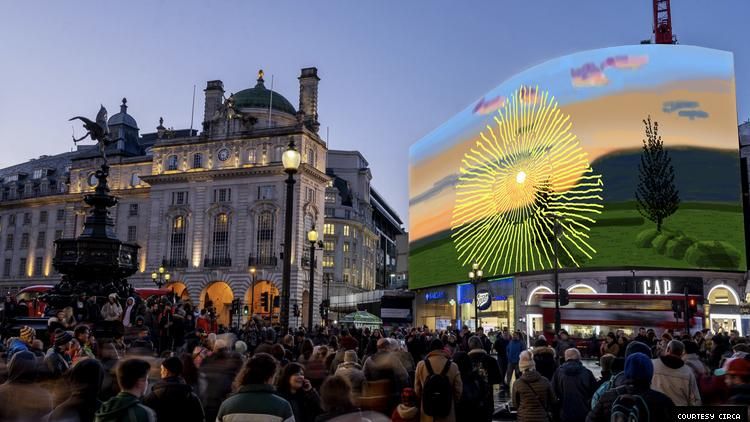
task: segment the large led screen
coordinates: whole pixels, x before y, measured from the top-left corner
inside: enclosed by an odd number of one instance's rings
[[[637,45],[586,51],[551,60],[510,78],[410,147],[410,288],[416,288],[464,280],[473,262],[479,263],[486,277],[550,270],[556,259],[561,268],[693,268],[742,270],[746,268],[740,179],[733,56],[727,52],[689,46],[665,45]]]

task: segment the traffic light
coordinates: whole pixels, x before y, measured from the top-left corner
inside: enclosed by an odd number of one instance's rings
[[[565,289],[560,287],[559,292],[559,306],[564,306],[569,304],[569,292]]]
[[[697,312],[698,307],[697,300],[694,298],[690,298],[688,301],[688,305],[686,318],[689,319],[693,318]]]
[[[262,293],[261,294],[261,307],[263,308],[264,312],[268,312],[269,298],[269,294],[268,292],[264,292]]]
[[[673,300],[672,303],[672,311],[673,309],[675,319],[682,319],[683,313],[683,305],[684,301],[680,300]]]
[[[248,305],[244,305],[243,311],[243,315],[247,316],[249,313],[249,309]]]
[[[280,296],[275,296],[273,299],[273,308],[277,308],[280,307]]]
[[[293,306],[293,313],[294,317],[298,317],[300,316],[300,312],[299,305],[296,303],[294,303]]]

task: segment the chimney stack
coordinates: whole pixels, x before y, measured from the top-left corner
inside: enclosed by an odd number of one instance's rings
[[[205,98],[204,111],[203,128],[205,132],[208,127],[208,123],[213,120],[214,116],[219,109],[223,101],[224,90],[222,81],[220,80],[207,81],[207,86],[205,90]]]
[[[300,82],[299,107],[298,110],[303,113],[303,124],[315,133],[319,131],[318,112],[318,84],[320,79],[317,75],[317,68],[311,67],[301,69],[301,76],[298,78]]]

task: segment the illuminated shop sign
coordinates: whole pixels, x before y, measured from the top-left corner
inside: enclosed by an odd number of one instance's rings
[[[443,299],[445,298],[445,291],[432,291],[434,292],[429,292],[425,293],[425,300],[426,302]]]

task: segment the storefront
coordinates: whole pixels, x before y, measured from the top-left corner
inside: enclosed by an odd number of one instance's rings
[[[432,329],[442,330],[447,328],[454,323],[456,319],[457,299],[457,291],[455,285],[441,287],[421,290],[417,291],[415,300],[416,306],[416,324],[420,326],[426,326]]]
[[[739,296],[733,287],[725,284],[719,284],[712,287],[706,296],[707,302],[706,308],[708,317],[708,327],[714,332],[727,332],[733,330],[738,330],[741,336],[748,331],[743,328],[742,313],[740,307],[740,303]]]
[[[487,332],[504,328],[512,329],[515,314],[514,303],[514,291],[513,278],[500,278],[476,284],[476,296],[474,284],[468,283],[457,285],[458,307],[458,327],[467,326],[473,331],[475,327],[475,308],[474,301],[477,301],[479,325]]]

